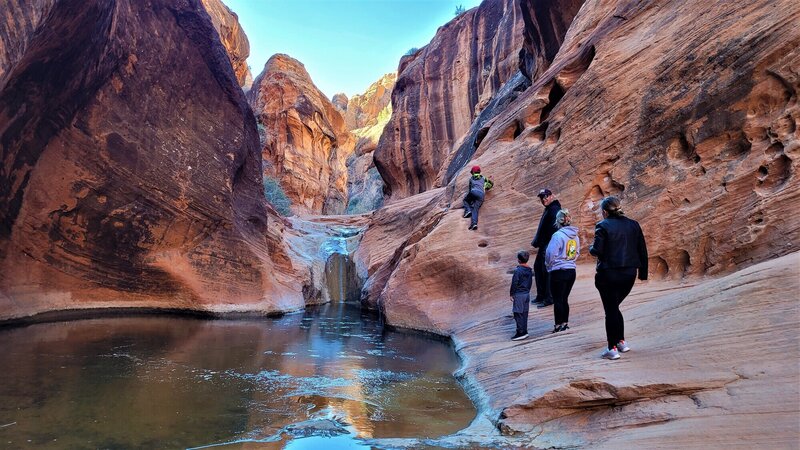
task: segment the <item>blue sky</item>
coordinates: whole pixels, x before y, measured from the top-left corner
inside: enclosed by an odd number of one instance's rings
[[[249,39],[251,51],[248,61],[255,78],[260,73],[269,57],[276,53],[286,53],[303,63],[319,89],[329,97],[343,91],[350,97],[354,94],[360,94],[383,74],[396,71],[400,57],[413,47],[424,47],[435,34],[437,28],[452,19],[457,5],[469,9],[479,4],[481,0],[222,0],[225,4],[235,12]]]

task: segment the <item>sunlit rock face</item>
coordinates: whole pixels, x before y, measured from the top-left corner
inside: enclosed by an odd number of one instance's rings
[[[281,311],[303,307],[302,278],[293,272],[292,261],[269,221],[261,180],[261,160],[255,121],[238,84],[227,53],[200,2],[187,0],[96,2],[62,0],[13,5],[14,21],[0,21],[0,36],[4,37],[0,91],[0,139],[4,153],[0,171],[0,318],[20,317],[46,310],[109,307],[156,307],[216,311]]]
[[[725,273],[796,251],[800,242],[799,188],[797,175],[798,137],[797,75],[793,69],[800,61],[800,28],[784,26],[800,17],[800,5],[789,1],[774,3],[751,1],[735,7],[725,1],[711,4],[708,14],[695,14],[693,3],[657,2],[645,5],[634,2],[587,2],[576,17],[553,63],[512,103],[485,125],[484,137],[468,165],[477,164],[497,182],[484,203],[477,232],[469,232],[459,209],[469,175],[461,171],[450,184],[413,203],[395,210],[399,216],[426,204],[440,211],[435,226],[413,221],[401,232],[389,218],[369,229],[364,242],[372,242],[371,234],[400,233],[408,237],[424,229],[426,235],[413,245],[396,238],[406,249],[380,250],[384,256],[404,254],[371,304],[384,303],[391,322],[391,304],[410,304],[426,312],[393,317],[397,324],[446,332],[458,305],[490,299],[507,287],[507,280],[497,276],[513,266],[516,250],[529,248],[542,208],[535,195],[544,186],[553,190],[579,226],[586,259],[602,197],[620,195],[627,214],[641,223],[649,243],[651,279],[669,279]],[[421,305],[411,298],[425,298]],[[481,263],[457,264],[467,260]],[[383,273],[376,268],[369,275]]]
[[[383,205],[383,182],[375,165],[373,154],[386,125],[392,116],[391,101],[391,94],[396,78],[396,74],[391,73],[383,76],[369,87],[363,94],[353,96],[347,103],[344,113],[346,125],[357,141],[354,153],[347,159],[348,179],[348,206],[346,212],[350,214],[363,213],[374,210]]]
[[[536,10],[531,4],[512,0],[487,0],[442,26],[429,44],[411,55],[402,57],[399,65],[397,81],[392,94],[393,115],[375,153],[376,166],[386,183],[386,193],[393,199],[406,197],[440,185],[454,152],[468,133],[473,122],[490,103],[504,84],[518,74],[518,86],[504,96],[515,95],[528,85],[524,73],[540,73],[553,58],[573,17],[580,7],[581,1],[558,1],[535,2]],[[473,145],[476,136],[469,135],[469,147]]]
[[[251,73],[246,61],[250,52],[249,41],[238,20],[238,16],[219,0],[201,0],[203,5],[211,18],[213,24],[219,35],[220,39],[227,51],[239,85],[246,91],[251,87],[253,81]]]
[[[264,135],[264,145],[262,152],[265,161],[264,175],[278,180],[292,204],[291,208],[295,213],[330,214],[339,214],[344,212],[347,200],[346,194],[347,172],[345,165],[346,158],[353,152],[354,141],[345,127],[343,118],[336,108],[314,84],[301,62],[279,53],[270,58],[247,95]]]

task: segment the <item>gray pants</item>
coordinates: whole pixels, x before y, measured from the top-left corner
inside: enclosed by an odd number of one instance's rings
[[[470,226],[477,225],[478,219],[479,210],[482,204],[484,199],[484,195],[477,195],[471,192],[469,192],[465,197],[463,201],[465,212],[471,212],[471,222]]]
[[[513,295],[513,305],[512,310],[515,322],[516,322],[516,334],[527,334],[528,316],[529,312],[530,296],[526,291],[522,293],[517,293]]]

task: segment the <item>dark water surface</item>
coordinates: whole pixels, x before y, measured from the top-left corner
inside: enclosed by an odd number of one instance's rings
[[[451,374],[460,363],[448,343],[414,334],[384,331],[374,319],[344,305],[328,305],[277,319],[227,321],[153,316],[97,319],[32,325],[20,328],[0,328],[0,448],[187,448],[217,445],[221,448],[360,449],[376,445],[372,438],[430,438],[451,434],[467,426],[477,411]]]

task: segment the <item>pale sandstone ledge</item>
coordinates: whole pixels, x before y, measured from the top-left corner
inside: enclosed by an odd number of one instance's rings
[[[540,448],[709,448],[794,448],[800,433],[800,306],[800,253],[794,253],[720,278],[695,280],[690,283],[639,281],[622,305],[628,342],[633,349],[614,362],[599,358],[605,341],[603,308],[593,282],[594,267],[587,265],[578,266],[579,277],[570,299],[570,330],[552,335],[553,308],[530,311],[529,340],[510,342],[514,329],[509,300],[503,291],[480,309],[452,320],[452,335],[465,362],[461,372],[484,414],[507,435],[516,435],[515,442]]]

